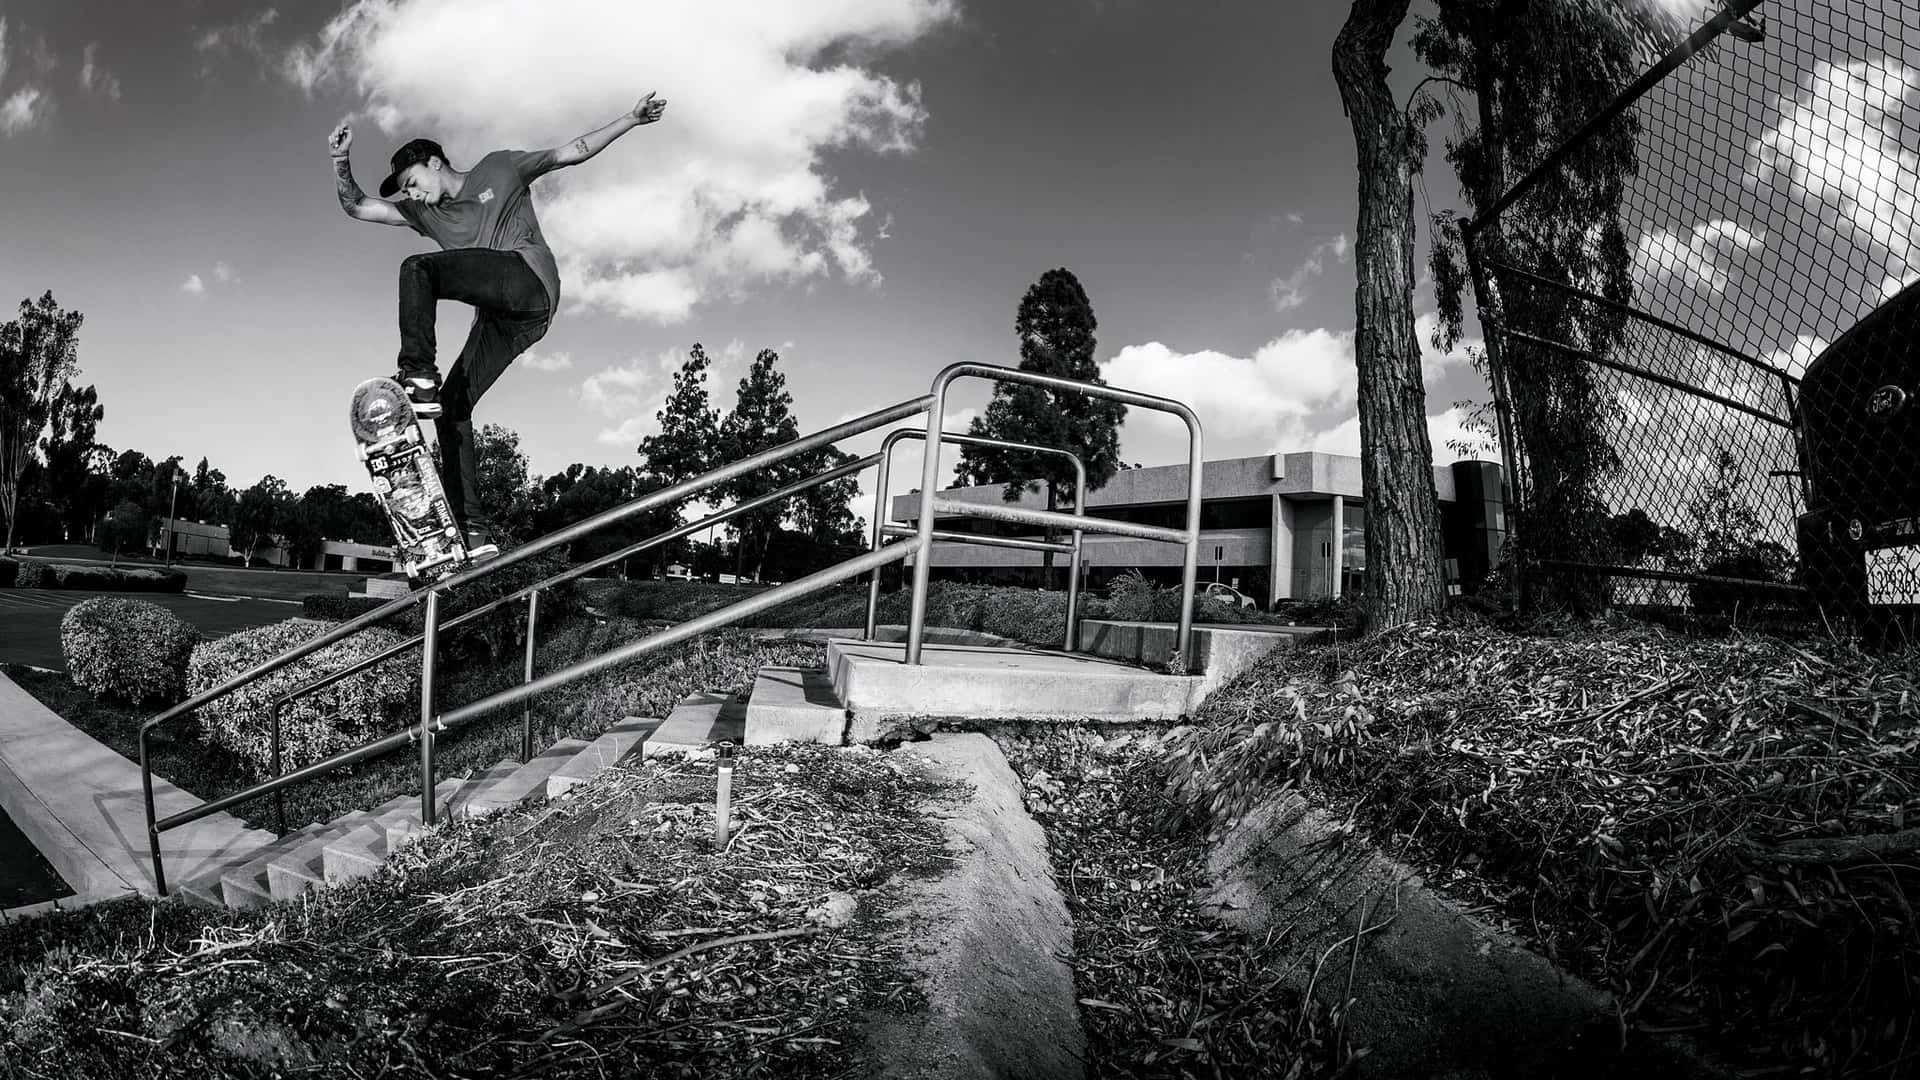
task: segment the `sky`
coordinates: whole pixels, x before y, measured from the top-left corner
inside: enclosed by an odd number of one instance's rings
[[[98,437],[115,448],[210,460],[239,488],[272,473],[297,491],[326,482],[367,490],[345,420],[351,387],[394,370],[397,264],[433,244],[410,231],[349,220],[337,206],[325,141],[336,122],[353,123],[355,175],[373,193],[400,141],[429,134],[464,168],[489,149],[558,146],[619,116],[649,91],[670,102],[662,122],[629,133],[595,159],[538,180],[533,200],[562,270],[564,302],[550,332],[479,403],[475,421],[513,428],[537,475],[584,464],[631,465],[686,349],[700,341],[715,358],[714,399],[723,410],[756,351],[776,348],[805,432],[923,393],[940,367],[959,360],[1017,364],[1012,324],[1020,296],[1046,269],[1067,266],[1081,278],[1099,319],[1097,357],[1109,383],[1187,400],[1202,416],[1210,459],[1313,449],[1357,454],[1352,351],[1356,183],[1353,142],[1329,68],[1345,4],[1146,0],[817,0],[803,4],[717,0],[352,0],[271,6],[215,0],[0,0],[0,302],[52,293],[84,316],[79,363],[107,409]],[[1460,425],[1454,402],[1486,396],[1461,346],[1442,356],[1425,343],[1434,305],[1425,282],[1415,293],[1437,459]],[[1148,466],[1185,458],[1178,427],[1136,409],[1122,431],[1123,457]],[[443,368],[464,340],[469,310],[448,302],[438,318]],[[948,428],[961,430],[989,392],[975,380],[955,392]],[[1407,25],[1391,58],[1396,86],[1417,80]],[[1452,206],[1453,178],[1436,159],[1422,195]],[[904,445],[900,476],[917,472]]]

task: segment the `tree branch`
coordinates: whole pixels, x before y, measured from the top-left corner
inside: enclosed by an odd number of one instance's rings
[[[1432,82],[1438,82],[1454,86],[1469,93],[1474,89],[1455,79],[1437,75],[1430,75],[1417,84],[1409,94],[1406,103],[1401,109],[1402,114],[1409,114],[1414,99],[1426,84]]]

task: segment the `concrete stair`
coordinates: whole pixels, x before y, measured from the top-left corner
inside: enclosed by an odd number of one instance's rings
[[[852,716],[851,738],[862,739],[885,717],[1088,720],[1114,722],[1173,721],[1191,713],[1206,692],[1204,677],[1162,674],[1122,662],[1083,655],[1023,648],[925,644],[919,665],[906,665],[903,644],[837,639],[827,645],[827,666],[834,694]]]
[[[525,764],[515,763],[503,774],[471,786],[471,793],[462,791],[451,806],[449,816],[454,820],[468,820],[489,815],[530,802],[546,800],[546,784],[549,777],[589,745],[585,739],[563,739]]]
[[[374,875],[393,853],[422,832],[419,795],[406,793],[372,809],[352,812],[329,822],[311,824],[248,850],[245,854],[201,872],[175,889],[190,900],[217,906],[248,908],[296,898],[307,890]],[[523,804],[542,801],[585,782],[645,748],[661,721],[629,716],[594,740],[563,739],[525,764],[508,758],[467,778],[451,777],[436,785],[435,802],[440,819],[450,821],[474,819]],[[707,730],[741,724],[745,707],[716,699],[705,722]],[[703,702],[683,719],[682,729],[692,737]]]
[[[644,745],[663,721],[653,718],[627,717],[591,742],[547,778],[546,793],[548,800],[559,798],[636,753],[644,753]]]
[[[734,699],[733,695],[719,692],[700,692],[683,699],[646,740],[644,754],[649,757],[665,752],[698,750],[722,741],[741,744],[745,737],[747,705]]]
[[[744,739],[746,745],[765,745],[789,742],[810,742],[838,745],[845,743],[848,712],[835,692],[831,678],[825,669],[769,666],[760,669],[746,707]]]

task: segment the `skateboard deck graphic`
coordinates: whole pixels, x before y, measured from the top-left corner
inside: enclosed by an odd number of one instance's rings
[[[469,561],[462,533],[454,518],[413,408],[400,384],[388,377],[364,381],[354,391],[350,412],[351,425],[361,458],[367,466],[374,490],[388,512],[396,543],[397,564],[416,582],[432,582],[460,570]]]

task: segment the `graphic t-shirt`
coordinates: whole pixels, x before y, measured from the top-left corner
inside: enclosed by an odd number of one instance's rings
[[[560,292],[557,264],[542,234],[529,195],[529,183],[557,166],[551,151],[500,151],[487,154],[467,173],[461,193],[434,206],[401,199],[396,205],[415,231],[437,242],[443,250],[474,247],[519,252],[544,285],[553,310],[557,310]]]

